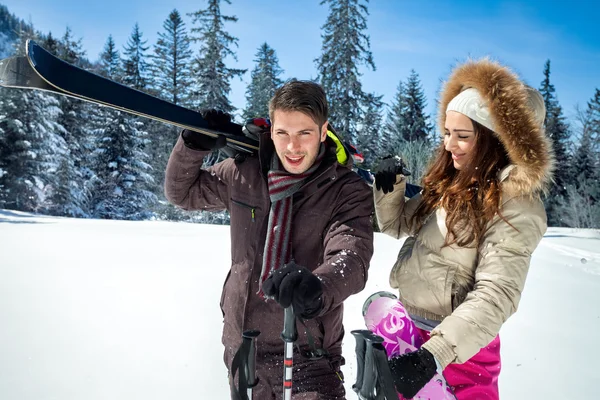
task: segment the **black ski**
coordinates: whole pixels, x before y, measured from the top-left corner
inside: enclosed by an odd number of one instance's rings
[[[26,46],[26,56],[8,58],[0,61],[0,86],[14,88],[43,90],[91,102],[129,113],[137,115],[191,130],[214,137],[221,135],[226,137],[228,146],[237,150],[252,153],[258,149],[258,140],[243,135],[241,126],[232,123],[233,131],[239,130],[239,135],[215,131],[210,129],[207,121],[197,112],[171,103],[105,78],[70,64],[53,55],[38,45],[33,40],[28,40]]]

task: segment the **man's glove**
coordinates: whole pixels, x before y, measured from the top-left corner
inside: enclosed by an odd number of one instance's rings
[[[204,119],[208,124],[209,129],[218,131],[223,132],[228,132],[230,128],[231,123],[231,115],[220,110],[212,109],[205,109],[200,112]]]
[[[411,176],[411,175],[402,159],[398,156],[390,155],[381,160],[375,172],[375,184],[377,190],[382,190],[386,194],[393,191],[397,175]]]
[[[427,349],[421,348],[414,352],[407,353],[400,356],[391,358],[388,362],[393,378],[396,390],[406,398],[411,399],[434,377],[437,367],[434,356]]]
[[[224,148],[227,142],[225,136],[220,135],[215,138],[208,135],[186,129],[182,133],[182,137],[186,146],[195,150],[212,151]],[[226,133],[230,133],[232,126],[236,125],[231,122],[231,116],[228,114],[216,109],[209,109],[201,111],[202,116],[208,124],[208,128],[215,131]]]
[[[187,147],[194,150],[205,151],[212,151],[217,150],[222,148],[227,144],[225,136],[219,135],[215,138],[208,135],[193,131],[184,129],[181,135],[184,142]]]
[[[263,283],[262,288],[265,295],[272,297],[284,308],[293,306],[294,314],[306,319],[313,318],[319,314],[323,307],[322,297],[323,291],[322,284],[319,278],[306,268],[292,262],[287,264],[283,267],[274,271]]]

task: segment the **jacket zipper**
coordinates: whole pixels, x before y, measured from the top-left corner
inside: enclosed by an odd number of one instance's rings
[[[239,201],[232,199],[231,198],[232,203],[236,204],[243,207],[250,209],[251,213],[252,222],[255,222],[255,213],[256,209],[255,207]]]

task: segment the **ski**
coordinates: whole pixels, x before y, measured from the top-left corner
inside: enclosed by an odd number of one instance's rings
[[[0,86],[11,88],[41,90],[87,101],[128,113],[144,117],[201,133],[213,137],[224,135],[227,140],[227,146],[242,152],[252,153],[258,150],[258,141],[243,134],[241,125],[231,123],[234,131],[239,129],[240,135],[212,130],[200,113],[158,98],[70,64],[51,54],[32,40],[26,42],[26,56],[18,56],[0,60]]]

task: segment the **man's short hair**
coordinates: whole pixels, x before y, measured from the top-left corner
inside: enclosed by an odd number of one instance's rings
[[[293,79],[288,81],[282,86],[278,88],[269,103],[269,115],[272,122],[275,110],[286,111],[298,111],[310,116],[319,127],[323,126],[328,118],[328,105],[326,95],[322,86],[312,81],[299,80]]]

